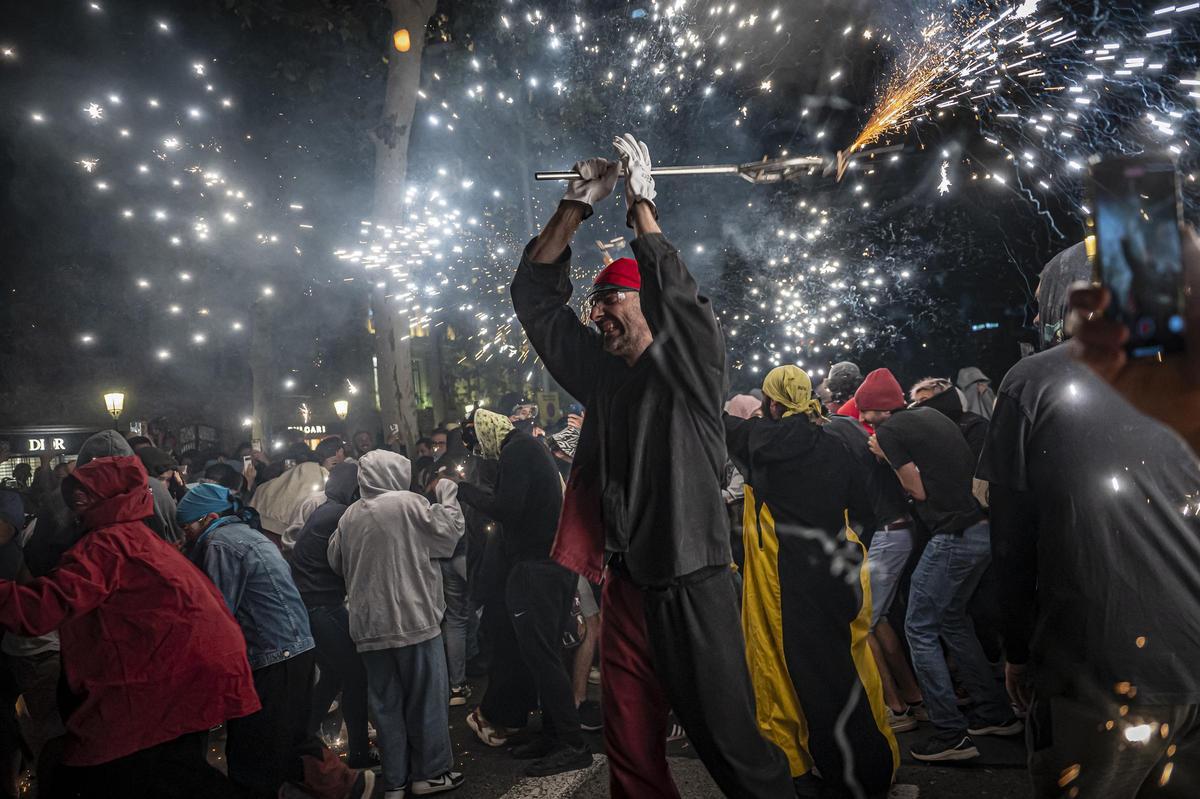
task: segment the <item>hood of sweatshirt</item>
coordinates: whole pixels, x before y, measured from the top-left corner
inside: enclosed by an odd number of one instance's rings
[[[405,490],[409,489],[411,478],[411,462],[404,456],[385,450],[374,450],[364,455],[358,462],[358,483],[362,499],[371,499],[388,492]]]
[[[952,387],[920,403],[918,407],[929,407],[939,411],[956,423],[960,422],[963,412],[962,401],[958,390]]]
[[[356,462],[346,461],[333,467],[325,486],[325,495],[329,501],[348,506],[354,502],[359,488],[358,483],[358,466]]]
[[[991,382],[989,378],[977,367],[966,367],[959,370],[956,380],[956,384],[958,388],[965,391],[976,383],[983,382]]]
[[[118,432],[114,430],[104,430],[88,438],[81,446],[76,463],[76,468],[82,467],[95,459],[105,457],[125,457],[135,454],[124,437]]]

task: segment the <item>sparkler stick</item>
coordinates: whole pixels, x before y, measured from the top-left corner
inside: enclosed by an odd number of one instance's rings
[[[820,172],[827,175],[836,173],[839,181],[850,161],[903,149],[898,145],[851,153],[847,150],[838,153],[834,160],[818,156],[804,156],[770,159],[740,164],[655,167],[651,171],[652,176],[719,175],[723,174],[736,175],[752,183],[774,183]],[[535,179],[541,181],[577,179],[579,175],[573,170],[561,171],[547,171],[535,173]]]

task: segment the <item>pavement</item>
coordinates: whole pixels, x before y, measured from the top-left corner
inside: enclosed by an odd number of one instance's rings
[[[594,754],[591,768],[547,778],[525,778],[521,772],[526,763],[512,758],[504,748],[490,748],[478,741],[465,723],[467,712],[482,697],[482,680],[472,680],[475,692],[468,707],[450,709],[451,733],[457,768],[467,776],[464,785],[452,795],[458,799],[599,799],[608,797],[609,773],[601,733],[585,733],[585,737]],[[1025,764],[1025,749],[1022,735],[1014,739],[982,738],[975,740],[982,757],[970,763],[930,765],[913,760],[907,751],[910,746],[931,732],[924,724],[919,730],[898,736],[903,760],[890,799],[1015,799],[1029,795]],[[668,745],[669,761],[683,799],[721,799],[722,795],[686,740]]]

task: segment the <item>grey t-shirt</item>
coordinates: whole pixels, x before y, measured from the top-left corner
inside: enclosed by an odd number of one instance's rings
[[[1122,702],[1116,686],[1127,682],[1136,688],[1136,701],[1148,704],[1200,703],[1200,464],[1190,448],[1172,431],[1136,411],[1061,346],[1018,362],[1002,383],[978,473],[979,478],[1023,494],[1036,525],[1037,615],[1030,647],[1035,662],[1045,665],[1062,690],[1094,689]]]

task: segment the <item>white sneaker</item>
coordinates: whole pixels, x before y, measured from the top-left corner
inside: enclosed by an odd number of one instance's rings
[[[399,789],[391,790],[384,792],[384,799],[406,799],[407,793],[406,789],[401,788]]]
[[[494,727],[485,721],[478,706],[468,714],[466,721],[467,725],[481,742],[491,747],[501,747],[507,744],[511,732],[504,728]]]
[[[890,707],[886,709],[886,720],[892,732],[897,733],[907,732],[917,728],[918,722],[914,715],[912,714],[911,709],[907,709],[902,713],[896,714]]]
[[[461,772],[449,771],[438,777],[427,780],[418,780],[411,783],[411,791],[416,796],[428,795],[453,790],[461,786],[464,781],[464,776]]]

